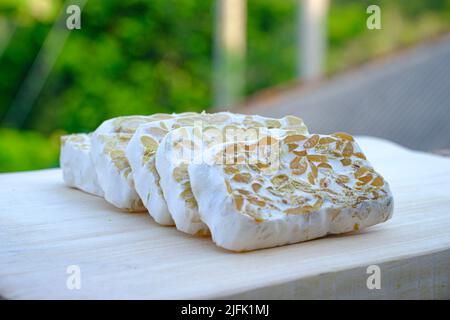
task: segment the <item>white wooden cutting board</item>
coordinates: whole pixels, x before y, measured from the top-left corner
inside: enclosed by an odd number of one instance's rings
[[[182,234],[173,228],[157,226],[147,214],[130,214],[119,211],[101,199],[67,187],[63,184],[60,169],[0,175],[0,295],[8,299],[34,298],[41,299],[116,298],[157,299],[172,298],[384,298],[450,298],[450,158],[409,151],[386,141],[359,137],[358,141],[377,170],[384,175],[391,185],[395,200],[394,217],[388,222],[356,233],[329,237],[304,243],[246,253],[231,253],[218,248],[207,238],[198,238]],[[381,275],[381,288],[369,290],[365,284],[369,275],[366,271],[369,265],[378,265]],[[67,268],[72,265],[80,267],[81,288],[72,290],[67,287]]]

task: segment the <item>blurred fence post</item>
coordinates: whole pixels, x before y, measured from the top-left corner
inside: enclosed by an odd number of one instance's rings
[[[329,0],[299,0],[298,17],[298,56],[297,69],[298,77],[306,81],[312,81],[321,77],[323,73],[326,53],[326,23]]]
[[[214,103],[215,107],[231,107],[240,101],[243,97],[245,85],[245,62],[246,40],[246,0],[216,0],[215,16],[214,59],[214,72],[213,76],[214,86]]]

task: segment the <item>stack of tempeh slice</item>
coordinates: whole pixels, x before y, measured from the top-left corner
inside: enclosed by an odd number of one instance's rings
[[[388,184],[372,167],[352,137],[344,133],[329,135],[310,134],[302,120],[292,115],[277,119],[226,112],[214,113],[197,113],[165,114],[120,117],[108,120],[90,135],[76,134],[62,137],[61,164],[65,184],[105,198],[116,207],[132,211],[148,211],[155,221],[163,225],[175,225],[179,231],[196,235],[210,235],[218,246],[235,251],[244,251],[276,246],[313,239],[331,233],[342,233],[367,227],[388,220],[393,214],[393,199]]]

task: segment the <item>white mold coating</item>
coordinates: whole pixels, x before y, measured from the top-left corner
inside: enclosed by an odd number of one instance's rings
[[[97,175],[94,168],[91,157],[91,138],[89,134],[74,134],[61,137],[60,165],[62,170],[63,179],[67,185],[97,196],[103,197],[103,191],[98,182]]]
[[[92,135],[92,144],[91,155],[99,183],[104,193],[105,200],[117,207],[123,209],[133,212],[147,211],[134,188],[134,181],[128,161],[125,155],[125,149],[135,130],[142,124],[163,119],[170,119],[176,115],[162,114],[155,114],[150,116],[127,116],[115,118],[105,121],[96,129]]]
[[[192,159],[182,159],[178,153],[186,154],[190,152],[191,145],[187,145],[179,150],[175,147],[181,143],[176,139],[185,136],[196,141],[198,149],[208,148],[216,143],[216,136],[211,132],[229,132],[225,129],[233,129],[245,131],[249,129],[256,131],[260,129],[277,128],[290,130],[295,133],[307,133],[307,129],[303,122],[300,118],[290,116],[279,119],[267,118],[259,116],[251,116],[224,112],[213,114],[202,114],[202,127],[182,126],[169,132],[162,141],[154,139],[158,145],[155,162],[161,188],[169,210],[178,230],[191,234],[202,235],[210,234],[206,224],[201,221],[196,202],[191,190],[187,167],[187,163]],[[154,125],[149,124],[141,127],[139,132],[143,133]],[[151,174],[151,170],[146,170],[147,174]],[[152,186],[152,188],[159,188],[159,186]],[[146,162],[151,165],[151,160]],[[224,138],[224,133],[220,138]],[[185,133],[181,133],[185,129]]]
[[[188,169],[192,190],[198,204],[201,220],[208,225],[214,242],[219,246],[234,251],[244,251],[283,245],[309,240],[327,235],[347,232],[364,228],[386,221],[393,215],[393,198],[387,183],[371,166],[351,136],[341,133],[329,136],[321,135],[287,135],[281,142],[281,167],[277,171],[268,172],[247,164],[221,165],[208,163],[190,164]],[[261,167],[265,164],[262,160]]]
[[[175,118],[159,121],[150,122],[139,127],[129,142],[125,152],[130,165],[132,169],[136,190],[143,202],[149,213],[154,219],[158,223],[162,225],[173,226],[175,223],[170,213],[159,182],[160,178],[155,166],[155,154],[158,144],[167,133],[174,128],[187,125],[193,125],[194,121],[202,120],[202,114],[182,114]]]

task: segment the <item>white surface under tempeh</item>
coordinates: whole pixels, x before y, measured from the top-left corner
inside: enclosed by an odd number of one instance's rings
[[[60,169],[0,174],[0,295],[7,299],[448,299],[450,290],[450,192],[450,158],[409,150],[390,141],[366,137],[355,138],[372,164],[388,181],[395,198],[395,211],[393,218],[384,223],[347,235],[326,237],[317,240],[240,254],[233,254],[215,246],[210,239],[199,237],[187,237],[172,228],[163,228],[146,215],[130,215],[119,212],[97,197],[63,186]],[[65,285],[67,278],[66,267],[75,264],[81,267],[82,290],[68,290]],[[381,290],[368,290],[366,281],[370,275],[366,271],[369,265],[378,265],[381,271]]]

